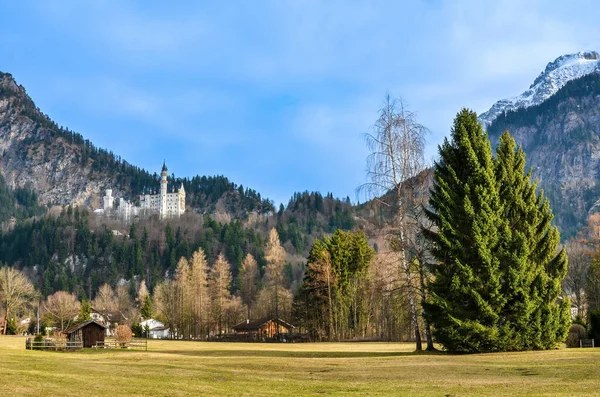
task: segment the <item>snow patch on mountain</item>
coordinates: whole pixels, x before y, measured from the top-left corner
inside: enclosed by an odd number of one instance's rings
[[[563,55],[547,65],[545,69],[535,80],[528,90],[516,97],[501,100],[495,103],[490,109],[479,116],[479,120],[485,128],[491,124],[494,119],[503,112],[534,106],[540,104],[553,95],[569,81],[576,79],[595,72],[600,72],[600,54],[595,51],[583,51],[573,54]]]

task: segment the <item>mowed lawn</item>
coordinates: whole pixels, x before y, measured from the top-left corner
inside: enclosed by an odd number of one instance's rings
[[[551,396],[600,395],[600,349],[562,349],[553,351],[476,355],[412,354],[413,344],[383,343],[257,344],[168,341],[149,341],[148,351],[112,350],[97,351],[89,350],[68,353],[25,350],[25,339],[21,337],[0,337],[0,389],[5,396],[260,396],[300,396],[304,395],[427,396]]]

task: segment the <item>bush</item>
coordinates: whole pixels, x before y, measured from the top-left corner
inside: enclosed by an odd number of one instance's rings
[[[67,335],[63,333],[60,331],[54,331],[52,334],[51,338],[56,349],[66,349],[67,345]]]
[[[7,322],[6,329],[6,334],[9,335],[19,335],[20,333],[19,327],[16,318],[9,318]]]
[[[117,345],[123,348],[127,347],[128,343],[131,342],[132,338],[132,332],[129,326],[125,325],[119,325],[115,330],[115,339],[117,343]]]
[[[587,333],[585,328],[579,324],[573,324],[570,329],[565,343],[567,347],[572,348],[579,347],[579,340],[585,338]]]
[[[35,344],[33,348],[35,350],[40,350],[43,348],[38,344],[44,341],[44,336],[41,334],[36,334],[33,340],[34,343],[35,341]]]

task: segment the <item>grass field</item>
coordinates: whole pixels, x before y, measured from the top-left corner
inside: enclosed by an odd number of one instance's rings
[[[5,396],[215,396],[219,395],[242,396],[274,395],[281,396],[321,395],[414,396],[551,396],[600,395],[600,349],[564,349],[552,351],[478,355],[412,354],[413,345],[392,343],[280,344],[211,343],[172,341],[149,341],[148,351],[111,350],[99,351],[86,350],[68,353],[25,350],[25,339],[21,337],[0,337],[0,389]]]

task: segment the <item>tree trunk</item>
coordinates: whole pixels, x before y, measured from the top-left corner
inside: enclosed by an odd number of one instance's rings
[[[404,249],[404,233],[402,229],[400,232],[400,236],[402,248],[402,266],[404,270],[407,280],[408,292],[409,298],[409,302],[411,313],[412,320],[415,328],[416,350],[421,352],[422,348],[422,345],[420,329],[418,321],[418,316],[416,308],[416,301],[414,291],[411,280],[411,275],[410,268],[408,262],[406,258],[406,252]]]
[[[430,324],[424,315],[424,322],[426,337],[427,344],[426,351],[434,351],[436,350],[434,346],[433,341]],[[425,278],[424,273],[422,268],[423,264],[421,262],[419,272],[420,284],[419,288],[421,297],[421,301],[422,305],[426,302],[425,282]]]
[[[7,331],[8,322],[8,318],[9,312],[8,307],[5,312],[4,322],[3,335],[6,335]]]
[[[333,337],[334,328],[333,321],[333,310],[331,293],[330,274],[330,270],[328,267],[327,271],[327,275],[328,295],[328,306],[329,338],[328,336],[329,341],[331,341]]]

